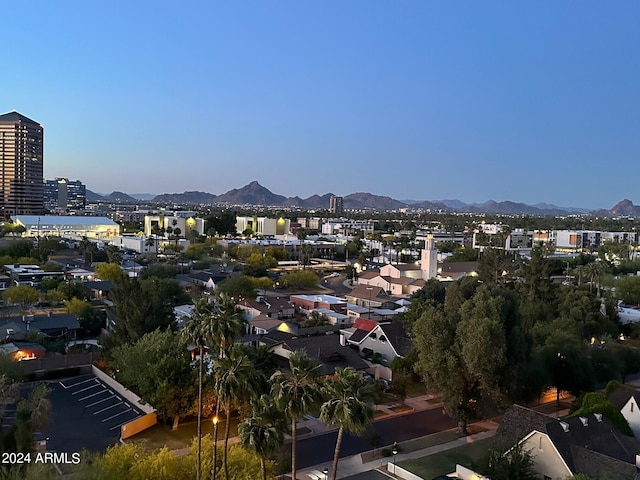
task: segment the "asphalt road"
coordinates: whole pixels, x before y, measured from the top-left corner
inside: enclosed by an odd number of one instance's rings
[[[372,427],[374,433],[380,437],[379,445],[388,446],[394,442],[400,442],[453,428],[457,425],[443,413],[441,408],[435,408],[375,422]],[[326,434],[298,440],[297,445],[297,467],[301,469],[332,461],[337,435],[337,430]],[[373,446],[367,440],[371,438],[371,433],[367,432],[361,437],[354,437],[345,432],[340,452],[340,458],[354,455],[365,451],[372,450]]]

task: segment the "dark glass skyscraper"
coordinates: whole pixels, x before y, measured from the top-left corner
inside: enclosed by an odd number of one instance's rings
[[[66,178],[57,178],[54,180],[45,180],[44,189],[44,208],[50,212],[65,212],[71,210],[84,210],[86,203],[86,187],[79,181],[71,181]]]
[[[18,214],[38,214],[43,212],[43,126],[18,112],[14,111],[0,116],[0,207],[2,214],[6,217]]]

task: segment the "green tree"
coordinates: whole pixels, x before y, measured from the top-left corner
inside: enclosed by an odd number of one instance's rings
[[[506,361],[506,341],[504,329],[500,321],[500,298],[489,298],[488,290],[482,295],[465,303],[461,309],[465,312],[461,319],[447,315],[437,307],[428,307],[420,319],[416,322],[413,333],[418,356],[416,371],[420,374],[429,390],[438,391],[442,394],[445,412],[458,421],[461,434],[467,434],[467,421],[475,416],[477,402],[482,399],[497,400],[500,396],[500,383]]]
[[[83,316],[87,310],[91,308],[91,307],[88,301],[80,299],[75,297],[65,302],[65,309],[67,313],[74,315],[79,318]]]
[[[479,258],[478,267],[477,271],[479,280],[486,284],[493,285],[497,285],[502,284],[513,278],[515,267],[513,255],[509,254],[503,250],[494,248],[485,248],[482,252]]]
[[[124,275],[123,271],[118,263],[101,263],[96,265],[94,269],[97,278],[101,280],[108,281],[112,281],[119,277]]]
[[[289,357],[289,372],[277,371],[271,378],[272,396],[276,404],[291,422],[291,466],[292,478],[297,478],[296,457],[297,427],[297,420],[306,414],[315,410],[319,405],[322,398],[318,381],[318,368],[304,351],[295,351]]]
[[[478,462],[478,465],[474,465],[474,469],[493,480],[536,480],[538,476],[535,469],[535,464],[533,456],[531,452],[524,449],[522,444],[517,444],[506,453],[492,449]]]
[[[115,308],[117,319],[114,331],[107,339],[106,347],[136,341],[144,335],[157,329],[172,329],[175,325],[175,319],[173,311],[174,306],[188,302],[188,298],[174,279],[161,279],[154,277],[142,281],[124,276],[115,279],[111,295]]]
[[[282,287],[288,289],[305,289],[317,287],[318,281],[318,275],[312,271],[298,271],[293,271],[282,274],[279,280]]]
[[[345,430],[356,435],[362,435],[373,419],[374,409],[373,409],[375,394],[372,384],[363,379],[361,374],[351,367],[342,369],[337,368],[334,375],[323,384],[323,392],[326,399],[320,408],[320,417],[323,422],[330,426],[338,427],[338,431],[332,467],[332,479],[336,480],[340,449],[342,440]]]
[[[267,471],[266,466],[269,458],[278,451],[283,442],[286,425],[286,420],[281,411],[276,408],[270,397],[263,395],[252,400],[252,415],[239,424],[238,431],[241,441],[241,443],[244,448],[254,452],[260,457],[262,480],[267,480]]]
[[[19,304],[22,312],[26,311],[28,306],[38,301],[40,294],[38,290],[33,287],[26,285],[9,286],[4,292],[4,297],[7,302],[11,304]]]
[[[621,278],[617,281],[615,286],[616,292],[616,296],[624,302],[624,303],[632,305],[640,305],[640,276],[626,276]]]
[[[116,378],[124,385],[135,392],[158,411],[159,416],[166,419],[173,417],[175,429],[181,416],[192,407],[195,402],[195,395],[192,387],[194,378],[191,362],[185,339],[169,331],[156,330],[142,336],[138,341],[131,345],[125,345],[115,348],[112,352],[113,362],[118,371]]]
[[[241,275],[237,276],[231,276],[222,281],[218,285],[218,291],[227,295],[238,298],[240,297],[249,298],[254,298],[256,295],[255,288],[251,278],[245,275]]]
[[[536,348],[535,354],[539,356],[548,373],[548,386],[556,387],[558,405],[560,400],[560,392],[564,390],[576,395],[583,391],[591,391],[593,387],[594,376],[589,353],[584,342],[575,336],[561,329],[552,333],[543,345]]]

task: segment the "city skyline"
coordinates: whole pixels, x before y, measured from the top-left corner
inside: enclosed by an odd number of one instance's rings
[[[6,74],[1,80],[0,114],[14,110],[39,121],[45,128],[44,178],[76,178],[94,192],[169,193],[196,190],[219,194],[257,180],[274,193],[303,197],[330,192],[340,196],[363,191],[403,200],[458,199],[466,203],[509,200],[530,204],[546,202],[565,207],[609,208],[625,197],[639,204],[632,168],[640,150],[636,127],[640,122],[640,97],[637,92],[639,32],[634,26],[640,4],[624,1],[605,5],[598,2],[517,4],[507,2],[442,4],[437,2],[318,4],[248,2],[241,5],[200,3],[178,11],[169,2],[158,2],[153,12],[141,5],[128,6],[125,17],[117,7],[72,2],[64,7],[43,2],[28,15],[9,4],[6,13],[16,20],[5,26],[9,37],[20,38],[19,47],[6,50],[5,64],[20,66],[20,81]]]

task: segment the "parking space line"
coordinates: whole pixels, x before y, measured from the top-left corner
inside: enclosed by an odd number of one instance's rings
[[[59,382],[65,389],[72,388],[76,386],[87,382],[96,380],[95,376],[86,380],[68,386],[64,385],[62,381]]]
[[[107,418],[102,420],[103,423],[107,421],[123,414],[126,413],[132,409],[128,409],[124,411]]]
[[[78,399],[78,401],[82,401],[94,396],[104,393],[106,393],[106,390],[103,386],[103,390]]]
[[[110,396],[103,399],[90,404],[86,405],[86,408],[88,408],[103,402],[109,400],[113,398],[113,396]]]
[[[96,415],[102,412],[120,405],[123,403],[121,402],[119,402],[115,404],[105,408],[96,412],[94,412],[94,415]]]
[[[101,386],[99,383],[88,387],[87,387],[75,392],[72,392],[71,395],[76,395],[87,390],[89,390],[93,388],[99,387]]]

